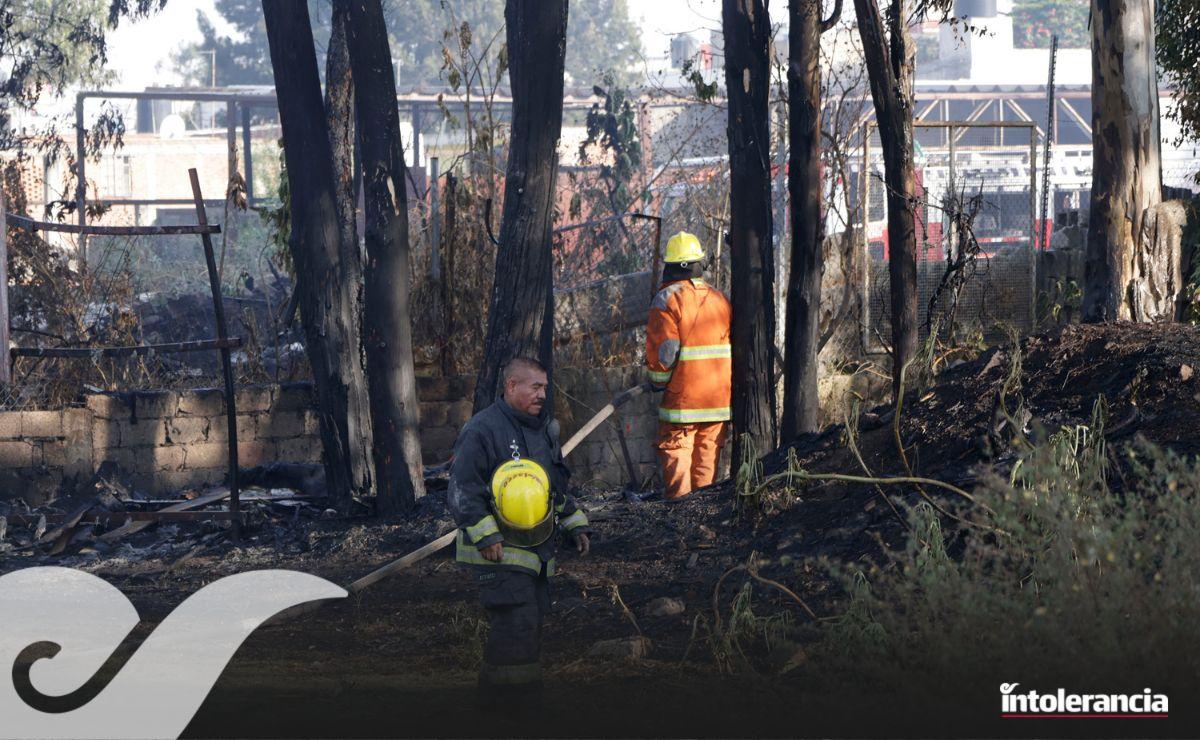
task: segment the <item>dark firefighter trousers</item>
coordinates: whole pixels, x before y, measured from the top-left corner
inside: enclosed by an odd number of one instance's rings
[[[497,696],[506,692],[500,687],[519,687],[523,689],[541,689],[540,644],[543,620],[550,607],[549,581],[544,564],[541,574],[492,568],[479,568],[476,577],[480,590],[480,600],[487,613],[489,628],[479,683],[481,692]]]

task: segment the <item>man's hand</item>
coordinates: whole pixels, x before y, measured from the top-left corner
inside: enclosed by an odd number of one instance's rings
[[[580,532],[573,534],[573,539],[578,551],[581,555],[586,556],[590,551],[590,542],[586,533]]]
[[[503,553],[503,542],[496,542],[479,550],[480,553],[486,560],[497,563],[501,561]]]

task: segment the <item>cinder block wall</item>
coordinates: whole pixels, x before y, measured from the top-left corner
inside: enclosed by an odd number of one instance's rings
[[[94,471],[107,460],[117,464],[131,478],[134,485],[155,494],[222,482],[228,471],[228,427],[223,394],[220,389],[183,390],[89,395],[84,409],[91,414],[90,460]],[[238,389],[236,396],[238,454],[240,467],[250,467],[278,460],[301,462],[320,462],[318,423],[309,384],[288,384],[276,386],[251,386]]]
[[[627,445],[639,484],[657,471],[653,442],[657,432],[657,397],[644,393],[620,408],[610,419],[586,438],[568,458],[574,484],[624,485],[628,477],[616,427],[619,422],[624,428]],[[645,381],[645,370],[639,367],[568,369],[555,370],[556,415],[562,426],[561,440],[565,444],[571,436],[619,393]]]
[[[23,496],[32,504],[50,497],[64,477],[87,479],[107,461],[117,464],[136,487],[156,495],[222,482],[226,476],[228,434],[222,390],[214,389],[92,394],[87,396],[82,407],[51,411],[0,412],[0,497]],[[272,386],[250,386],[237,389],[238,456],[242,468],[278,461],[320,463],[321,450],[314,392],[307,382]],[[471,415],[474,377],[422,377],[418,378],[424,463],[431,465],[448,460],[459,431]],[[556,373],[556,414],[562,425],[564,442],[615,394],[641,380],[641,370],[633,368],[566,370]],[[576,482],[622,483],[626,475],[614,427],[608,422],[597,431],[569,457]],[[650,398],[640,398],[622,411],[631,454],[642,478],[654,471],[652,441],[656,426],[655,409]]]

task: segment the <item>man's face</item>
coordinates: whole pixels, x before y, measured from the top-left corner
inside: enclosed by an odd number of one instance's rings
[[[535,416],[539,414],[544,405],[547,388],[547,378],[544,372],[532,368],[522,367],[516,370],[506,383],[504,397],[510,406],[516,410]]]

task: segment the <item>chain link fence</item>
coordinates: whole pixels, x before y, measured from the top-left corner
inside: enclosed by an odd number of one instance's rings
[[[918,122],[913,125],[915,142],[918,321],[922,340],[936,324],[943,338],[997,337],[1006,325],[1028,332],[1035,324],[1037,129],[1031,122]],[[875,352],[890,347],[890,248],[887,224],[887,193],[879,132],[872,124],[866,133],[861,176],[864,211],[863,247],[866,257],[863,278],[864,311],[864,346]]]

